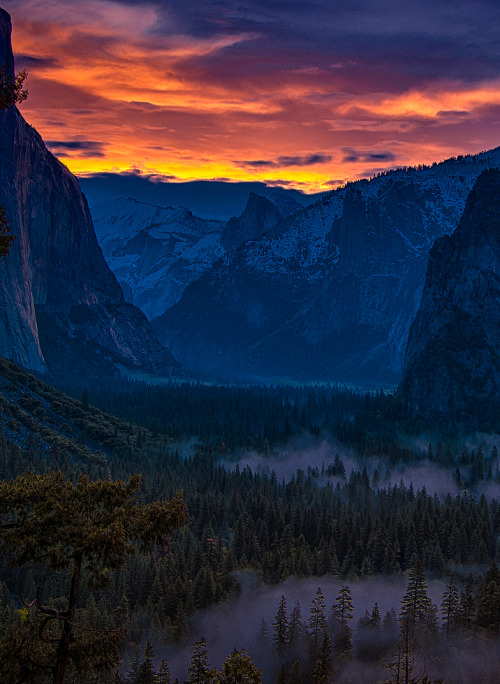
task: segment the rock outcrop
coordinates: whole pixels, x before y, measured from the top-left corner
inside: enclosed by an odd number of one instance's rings
[[[275,228],[282,216],[276,205],[266,198],[251,192],[247,204],[242,214],[238,217],[231,218],[227,223],[222,233],[221,241],[224,248],[228,252],[236,249],[249,240],[254,240],[258,239],[271,230]]]
[[[500,170],[494,169],[482,172],[468,198],[463,216],[455,232],[436,241],[430,254],[425,285],[419,310],[411,329],[406,354],[404,376],[400,390],[414,412],[428,417],[438,415],[461,417],[479,416],[482,422],[499,410],[500,403]]]
[[[87,204],[76,179],[46,148],[40,136],[23,118],[15,107],[0,114],[0,203],[5,209],[8,222],[16,239],[7,258],[0,260],[0,353],[28,368],[66,376],[94,374],[99,375],[117,365],[165,374],[171,373],[178,365],[170,353],[159,344],[144,314],[124,300],[121,289],[105,261],[95,235]],[[14,65],[10,40],[11,26],[9,15],[3,9],[0,13],[0,60],[13,77]]]

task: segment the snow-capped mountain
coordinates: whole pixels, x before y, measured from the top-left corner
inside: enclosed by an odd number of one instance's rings
[[[92,213],[96,234],[106,259],[118,280],[128,301],[140,307],[150,319],[161,315],[178,301],[188,284],[202,275],[223,252],[220,242],[220,235],[225,222],[196,218],[185,208],[159,207],[129,198],[112,200],[94,207]]]
[[[409,330],[420,302],[430,248],[438,237],[452,232],[460,219],[467,197],[478,175],[485,169],[500,166],[500,148],[474,156],[460,157],[427,167],[395,170],[368,181],[364,179],[332,192],[313,205],[290,218],[281,219],[264,234],[243,243],[238,249],[223,254],[199,279],[189,283],[178,302],[153,323],[162,342],[169,345],[182,363],[219,378],[325,380],[363,384],[399,381]]]

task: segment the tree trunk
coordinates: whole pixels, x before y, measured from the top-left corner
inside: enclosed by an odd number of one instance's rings
[[[74,561],[72,577],[67,611],[64,620],[62,635],[58,646],[56,655],[57,659],[53,680],[53,684],[63,684],[69,657],[70,646],[73,634],[73,625],[78,593],[82,561],[82,557],[77,557]]]

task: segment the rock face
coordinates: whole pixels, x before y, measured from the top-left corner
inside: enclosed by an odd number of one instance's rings
[[[129,198],[120,198],[96,206],[92,211],[94,226],[98,240],[108,264],[118,280],[128,301],[141,308],[150,320],[159,316],[176,303],[189,283],[202,275],[224,251],[220,243],[221,232],[225,223],[221,221],[205,220],[194,216],[188,209],[156,206]]]
[[[240,216],[231,218],[227,223],[222,234],[221,241],[224,248],[227,252],[237,249],[245,242],[249,240],[255,240],[260,238],[274,228],[275,228],[282,216],[275,204],[269,200],[252,192],[250,193],[248,201],[244,211]]]
[[[499,408],[500,400],[500,170],[492,169],[481,174],[468,198],[463,216],[455,232],[436,241],[430,255],[424,291],[418,314],[411,328],[405,360],[405,372],[400,391],[415,412],[428,417],[437,413],[448,415],[477,415],[484,419]]]
[[[468,194],[481,171],[500,163],[500,148],[477,156],[454,159],[429,167],[395,171],[368,181],[359,181],[335,191],[291,217],[279,218],[273,227],[251,234],[246,242],[221,257],[197,280],[188,285],[178,303],[152,323],[159,337],[184,364],[221,378],[282,380],[330,380],[364,385],[385,383],[395,385],[399,382],[410,327],[418,310],[426,272],[429,251],[436,238],[453,232],[462,214]],[[243,234],[245,223],[243,215],[236,224]]]
[[[257,239],[274,228],[282,218],[301,210],[302,206],[289,196],[275,193],[273,201],[251,192],[242,216],[232,218],[226,223],[216,220],[201,219],[183,207],[159,206],[129,198],[119,198],[93,206],[92,215],[96,234],[106,260],[118,280],[128,301],[141,308],[150,320],[158,317],[178,302],[187,286],[211,269],[216,260],[239,247],[245,241]]]
[[[14,107],[0,115],[0,204],[5,208],[8,222],[16,239],[7,258],[0,261],[0,353],[26,367],[40,371],[49,370],[55,374],[100,373],[114,364],[161,373],[170,373],[177,365],[171,354],[160,345],[143,313],[125,302],[120,288],[104,259],[96,239],[86,201],[74,176],[46,148],[39,134],[26,123],[18,111]],[[2,10],[0,14],[0,58],[13,75],[14,65],[10,41],[11,26],[9,14]]]

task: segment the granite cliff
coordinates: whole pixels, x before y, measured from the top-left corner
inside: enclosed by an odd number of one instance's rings
[[[481,173],[468,198],[464,213],[459,225],[453,234],[437,240],[430,253],[425,285],[419,310],[411,329],[406,352],[404,377],[401,386],[401,392],[414,412],[428,417],[436,414],[451,415],[464,419],[474,416],[480,417],[481,421],[489,420],[500,406],[500,170],[492,169]]]
[[[15,107],[0,115],[0,203],[5,209],[9,224],[16,239],[7,258],[0,261],[0,353],[28,368],[64,376],[100,374],[116,365],[169,375],[178,365],[170,353],[159,344],[144,314],[124,300],[120,287],[105,261],[95,235],[86,200],[75,177],[46,148],[41,137],[23,118]],[[0,9],[0,61],[13,76],[14,64],[10,40],[11,24],[8,13]]]
[[[177,303],[152,322],[161,342],[169,346],[182,363],[217,378],[256,380],[338,381],[362,385],[399,384],[409,330],[419,307],[430,248],[438,237],[452,233],[461,217],[468,194],[481,171],[500,163],[500,148],[473,156],[454,158],[433,166],[396,170],[369,180],[357,181],[326,195],[314,204],[284,218],[262,201],[258,213],[247,208],[240,218],[229,223],[243,242],[232,247],[196,280],[188,284]],[[253,214],[262,221],[249,220]]]

